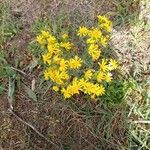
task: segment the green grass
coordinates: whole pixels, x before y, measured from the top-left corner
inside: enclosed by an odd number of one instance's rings
[[[8,4],[4,3],[1,3],[0,6],[0,37],[0,93],[1,91],[1,94],[5,87],[5,83],[8,81],[4,79],[7,79],[8,77],[12,77],[14,76],[16,72],[12,69],[10,64],[9,64],[7,60],[9,55],[4,48],[5,43],[6,45],[7,40],[10,40],[19,30],[19,26],[18,22],[14,21],[13,20],[11,16],[10,11]]]
[[[142,83],[138,83],[138,82],[134,80],[130,80],[130,83],[132,86],[129,93],[128,93],[126,98],[129,106],[128,119],[129,117],[129,129],[130,137],[129,135],[130,145],[130,149],[139,149],[137,150],[149,149],[150,143],[149,144],[150,134],[149,120],[150,118],[150,94],[149,96],[150,90],[150,80],[143,81]]]
[[[21,27],[20,21],[16,18],[14,18],[14,17],[11,13],[10,7],[8,3],[0,3],[0,36],[1,34],[0,39],[0,81],[1,79],[1,82],[3,78],[12,77],[15,73],[15,72],[11,67],[13,66],[8,62],[10,61],[9,57],[9,53],[13,52],[12,51],[12,48],[11,50],[7,50],[7,48],[5,48],[5,46],[7,43],[7,41],[11,40],[20,30],[20,25]],[[0,84],[1,88],[2,86],[2,82]],[[17,59],[16,62],[14,63],[17,63]]]
[[[18,20],[13,20],[15,19],[11,16],[10,9],[9,5],[6,3],[1,3],[0,6],[0,32],[1,36],[0,39],[0,43],[1,49],[3,48],[3,44],[6,43],[7,40],[12,38],[20,29],[18,28],[20,28],[20,24],[19,24]]]
[[[136,1],[130,0],[113,0],[113,4],[115,5],[117,10],[114,17],[115,22],[114,22],[116,26],[122,27],[125,26],[129,26],[135,22],[138,16],[140,10],[139,9],[139,4],[140,0],[134,0]]]
[[[128,107],[127,115],[129,122],[129,126],[128,130],[129,136],[129,145],[128,149],[131,150],[149,150],[150,148],[150,110],[149,112],[150,106],[150,99],[149,95],[150,91],[150,79],[148,75],[149,69],[147,59],[148,54],[146,53],[150,50],[147,45],[148,44],[148,40],[147,40],[150,35],[150,29],[148,24],[146,24],[144,20],[145,20],[144,16],[141,16],[142,12],[138,11],[137,12],[141,15],[140,19],[139,20],[138,16],[133,19],[131,14],[123,19],[127,19],[127,23],[131,24],[130,25],[130,31],[127,31],[129,35],[129,39],[130,45],[128,45],[128,48],[131,49],[131,53],[141,53],[143,57],[139,58],[138,57],[133,60],[131,59],[134,62],[129,62],[129,64],[133,64],[133,66],[131,70],[129,76],[128,74],[127,84],[130,88],[126,94],[125,100],[126,100]],[[145,1],[145,2],[140,2],[140,5],[136,8],[144,7],[149,4],[149,3]],[[145,8],[144,12],[148,11]],[[129,9],[125,7],[124,7],[124,9]],[[135,14],[134,12],[133,15]],[[118,24],[118,19],[117,22]],[[140,34],[143,33],[142,35]]]

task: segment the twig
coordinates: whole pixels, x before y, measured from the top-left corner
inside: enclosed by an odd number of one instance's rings
[[[24,75],[26,75],[26,73],[16,68],[12,67],[10,68],[12,69],[19,72],[20,73]]]
[[[136,124],[140,123],[145,124],[150,124],[150,120],[138,120],[136,121],[131,121],[132,123],[136,123]]]
[[[41,133],[33,126],[20,118],[12,109],[9,109],[9,112],[15,116],[18,120],[29,127],[34,131],[41,137],[46,140],[46,141],[50,143],[59,149],[59,146],[54,143],[47,138]]]

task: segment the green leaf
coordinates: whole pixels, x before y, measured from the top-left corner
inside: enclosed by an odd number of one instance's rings
[[[3,86],[1,84],[0,87],[0,93],[1,95],[4,90]]]
[[[37,102],[37,97],[35,93],[28,87],[25,85],[24,86],[25,90],[29,97],[30,98],[34,101]]]
[[[15,78],[9,78],[9,83],[8,96],[8,101],[10,105],[11,109],[13,109],[14,96],[15,90]]]
[[[7,61],[5,59],[3,54],[1,52],[0,54],[0,62],[3,63],[7,64]]]
[[[33,59],[29,65],[28,67],[29,67],[30,72],[32,72],[32,71],[38,64],[38,63],[37,59]]]

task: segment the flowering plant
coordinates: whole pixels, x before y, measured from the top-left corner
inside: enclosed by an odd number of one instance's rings
[[[118,62],[115,60],[110,58],[108,59],[104,58],[103,53],[107,47],[110,36],[112,26],[112,22],[103,16],[98,16],[98,22],[96,27],[89,28],[82,26],[80,26],[77,32],[77,35],[80,40],[83,41],[81,46],[73,44],[70,39],[68,33],[61,34],[61,37],[57,38],[51,33],[47,31],[41,31],[41,34],[37,36],[37,40],[44,52],[42,56],[42,60],[44,64],[45,68],[44,75],[45,80],[50,80],[53,85],[52,89],[57,92],[59,92],[63,95],[65,99],[71,98],[74,95],[82,93],[89,95],[92,99],[96,99],[96,98],[105,94],[105,86],[107,82],[111,82],[113,78],[112,71],[118,68]]]

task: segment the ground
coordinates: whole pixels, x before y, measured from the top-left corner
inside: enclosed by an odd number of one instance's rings
[[[149,12],[150,4],[149,0],[142,1],[136,0],[135,1],[129,0],[107,0],[103,1],[95,0],[63,0],[18,0],[6,1],[0,1],[1,9],[1,26],[0,31],[2,36],[0,40],[1,52],[5,53],[9,66],[13,67],[13,71],[17,72],[15,76],[11,76],[0,78],[3,87],[3,91],[0,95],[0,108],[1,112],[0,117],[0,149],[5,150],[9,149],[16,150],[47,150],[52,149],[74,150],[78,149],[85,150],[127,150],[150,150],[150,94],[150,81],[149,83],[150,67],[150,47],[149,43],[150,35],[150,19]],[[95,19],[98,14],[107,15],[114,23],[113,31],[111,37],[110,45],[115,49],[114,54],[120,62],[120,69],[123,76],[131,83],[132,89],[126,93],[124,100],[121,104],[113,105],[107,105],[102,102],[96,105],[94,102],[85,102],[81,101],[77,102],[64,101],[50,89],[50,85],[43,82],[41,78],[41,68],[36,62],[36,58],[32,57],[30,44],[35,42],[35,34],[38,26],[42,26],[42,22],[38,22],[38,18],[44,18],[46,21],[49,17],[54,22],[61,24],[59,18],[64,18],[64,26],[70,26],[75,29],[79,24],[90,25],[94,23]],[[13,87],[15,87],[15,99],[12,94]],[[12,103],[13,113],[10,109]]]

